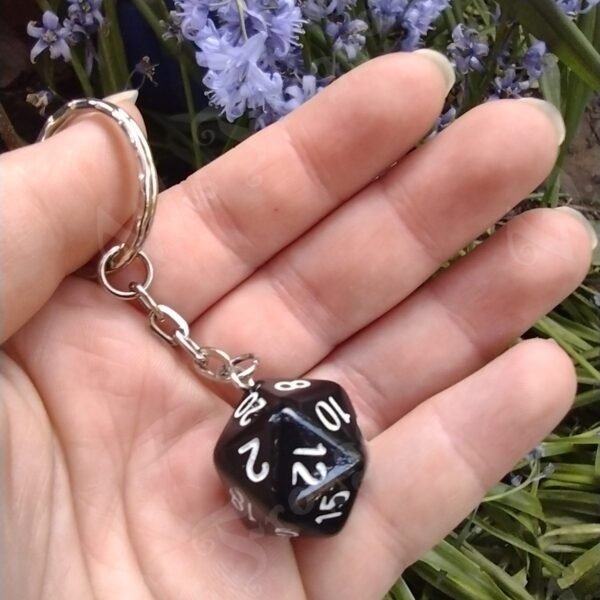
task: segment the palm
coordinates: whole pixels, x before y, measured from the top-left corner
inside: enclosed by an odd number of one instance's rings
[[[10,425],[16,439],[24,440],[14,463],[14,490],[21,498],[20,511],[34,527],[49,527],[51,558],[46,575],[48,590],[65,597],[85,598],[84,591],[97,590],[100,597],[144,597],[151,591],[164,598],[222,598],[235,589],[240,598],[266,593],[268,597],[302,598],[293,552],[286,540],[266,538],[253,541],[247,537],[228,505],[211,464],[211,451],[226,417],[225,405],[173,356],[170,349],[155,342],[127,308],[122,315],[113,300],[92,283],[72,279],[66,282],[51,303],[13,342],[18,355],[26,357],[19,377],[25,379],[31,373],[31,393],[9,401]],[[27,548],[34,539],[15,533],[14,538]],[[266,563],[272,571],[265,589],[264,572]],[[65,582],[73,588],[65,593]],[[213,595],[206,593],[208,581]]]
[[[520,345],[484,366],[584,277],[590,248],[578,221],[552,211],[538,211],[513,221],[503,232],[437,278],[421,285],[442,263],[536,185],[550,167],[556,152],[546,120],[539,111],[505,102],[478,110],[406,158],[375,183],[364,186],[422,137],[439,108],[442,84],[436,71],[422,59],[405,58],[404,72],[388,57],[352,74],[357,83],[339,84],[339,97],[351,97],[344,112],[328,90],[284,123],[265,131],[164,196],[148,249],[159,274],[152,295],[181,311],[193,324],[193,338],[233,353],[256,352],[261,358],[261,377],[311,375],[340,381],[350,393],[369,444],[370,464],[363,488],[345,531],[331,539],[289,541],[248,532],[238,521],[212,465],[212,449],[237,397],[233,393],[204,385],[181,356],[149,335],[141,314],[117,302],[93,283],[68,277],[47,305],[9,342],[4,368],[6,420],[9,471],[4,520],[15,559],[8,562],[9,597],[80,598],[334,598],[377,599],[406,567],[468,513],[488,487],[545,434],[566,410],[574,389],[572,367],[557,347],[539,341]],[[421,100],[378,112],[361,101],[360,77],[371,85],[385,70],[391,87],[417,67],[422,73]],[[405,123],[404,138],[392,142],[391,124],[400,117]],[[354,122],[368,121],[368,128],[343,127],[351,113]],[[508,140],[503,131],[515,119],[521,123]],[[483,193],[487,203],[474,212],[472,203]],[[368,562],[365,569],[352,568],[358,555]]]

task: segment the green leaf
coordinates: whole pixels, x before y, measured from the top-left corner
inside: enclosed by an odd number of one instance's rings
[[[406,583],[403,578],[400,578],[390,592],[390,596],[391,596],[393,600],[415,600],[415,596],[414,596]]]
[[[543,509],[539,501],[536,497],[524,490],[518,490],[511,492],[511,486],[500,482],[490,493],[496,497],[489,501],[496,502],[507,506],[542,520],[544,519],[544,514]]]
[[[475,519],[475,523],[483,530],[500,540],[507,543],[516,548],[518,548],[540,559],[553,576],[558,576],[562,571],[562,565],[553,558],[549,556],[542,550],[524,541],[511,533],[493,526],[479,519]]]
[[[553,544],[544,549],[550,554],[558,554],[562,555],[567,554],[574,554],[579,555],[583,554],[586,550],[579,546],[575,546],[564,544]]]
[[[563,13],[554,0],[498,0],[510,16],[520,23],[528,32],[547,43],[551,51],[555,54],[579,77],[593,89],[600,90],[600,56],[592,44],[571,20]]]
[[[532,596],[527,592],[523,585],[520,585],[517,580],[506,573],[506,571],[491,561],[478,551],[468,544],[464,544],[463,549],[464,553],[470,558],[485,572],[505,591],[510,594],[511,600],[534,600]]]
[[[548,477],[548,481],[552,480],[564,483],[575,483],[584,485],[594,487],[600,484],[600,479],[596,474],[594,465],[561,463],[556,465],[553,473]]]
[[[540,80],[540,85],[544,98],[556,106],[558,109],[562,111],[561,97],[561,74],[558,62],[555,56],[551,55],[550,56],[545,65],[545,69]]]
[[[582,340],[590,342],[596,349],[600,344],[600,330],[589,326],[584,323],[574,321],[557,314],[552,316],[556,323],[567,329],[577,335]]]
[[[572,586],[589,572],[596,572],[600,571],[600,544],[598,544],[584,554],[576,559],[565,569],[562,577],[558,581],[558,585],[563,589],[567,589]]]
[[[569,526],[555,529],[541,536],[538,540],[541,548],[547,551],[552,545],[560,544],[575,545],[587,544],[600,541],[600,524],[582,524],[580,525]]]
[[[479,565],[449,543],[444,541],[424,556],[421,562],[439,573],[439,579],[445,579],[458,589],[463,591],[466,598],[475,598],[479,600],[507,600],[507,597],[494,582],[487,573],[483,571]]]
[[[600,244],[598,244],[594,251],[593,255],[592,260],[593,265],[600,266]],[[600,239],[600,221],[592,221],[592,225],[594,228],[599,239]]]

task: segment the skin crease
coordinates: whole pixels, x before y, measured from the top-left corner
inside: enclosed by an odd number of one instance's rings
[[[289,540],[257,535],[241,526],[212,465],[212,448],[239,394],[207,383],[194,374],[183,356],[150,335],[142,313],[108,295],[95,283],[67,275],[94,255],[133,211],[135,169],[129,146],[106,120],[84,118],[45,143],[0,156],[3,191],[0,254],[5,271],[0,287],[5,345],[0,366],[0,518],[0,597],[10,599],[242,599],[379,600],[407,566],[448,533],[478,502],[483,494],[562,419],[576,392],[570,359],[552,342],[531,339],[506,350],[536,319],[576,288],[588,269],[592,249],[583,225],[569,215],[546,209],[523,214],[469,255],[431,278],[440,266],[542,182],[557,156],[556,131],[541,109],[511,100],[480,106],[414,152],[408,152],[425,135],[442,107],[445,82],[434,63],[421,55],[383,56],[351,72],[283,121],[259,133],[161,196],[153,230],[145,248],[157,268],[152,294],[192,321],[194,338],[234,353],[253,351],[261,356],[260,377],[315,377],[336,379],[349,391],[368,442],[370,466],[346,529],[334,538]],[[136,108],[123,105],[138,120]]]

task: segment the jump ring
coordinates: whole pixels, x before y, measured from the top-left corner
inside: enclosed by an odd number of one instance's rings
[[[135,150],[140,172],[139,177],[142,203],[132,224],[131,230],[125,242],[119,246],[119,250],[112,255],[103,269],[104,273],[110,273],[131,263],[135,258],[139,254],[149,232],[156,209],[158,190],[158,178],[149,145],[141,129],[125,110],[107,101],[93,98],[85,98],[70,101],[62,107],[53,115],[48,118],[38,137],[38,141],[43,141],[59,131],[79,112],[86,112],[97,111],[112,118],[126,135]]]
[[[239,389],[249,389],[255,385],[255,383],[252,377],[259,364],[259,359],[252,354],[243,354],[232,359],[230,375],[232,381]],[[240,366],[247,362],[250,364],[246,367],[239,371]]]
[[[221,381],[226,380],[229,378],[231,371],[231,357],[224,351],[214,347],[201,347],[204,355],[204,364],[197,363],[198,367],[205,377],[215,381]],[[211,359],[220,361],[221,365],[217,368],[211,368],[209,363]]]
[[[123,290],[116,288],[109,282],[108,275],[110,272],[108,268],[111,258],[121,251],[121,245],[116,245],[107,251],[100,260],[98,267],[98,277],[102,286],[113,295],[121,299],[128,300],[133,300],[139,296],[138,291],[127,290]],[[152,283],[154,272],[152,264],[148,257],[143,251],[139,251],[136,255],[142,262],[146,271],[145,281],[141,284],[143,288],[148,288]]]

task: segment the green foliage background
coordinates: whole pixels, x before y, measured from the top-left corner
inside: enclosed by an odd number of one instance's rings
[[[572,357],[577,367],[580,388],[574,407],[566,420],[533,454],[516,467],[510,484],[501,483],[491,492],[474,514],[443,542],[412,567],[389,593],[388,600],[419,600],[449,598],[460,600],[598,600],[600,596],[600,318],[598,302],[598,268],[600,256],[597,252],[588,282],[534,328],[533,334],[554,338]],[[542,203],[556,206],[560,200],[561,169],[593,91],[600,91],[600,14],[597,9],[580,17],[577,24],[566,18],[552,0],[501,0],[500,4],[523,26],[524,31],[546,41],[560,61],[543,76],[542,93],[562,110],[567,126],[567,138],[554,172],[546,186]],[[458,10],[467,10],[466,1]]]

